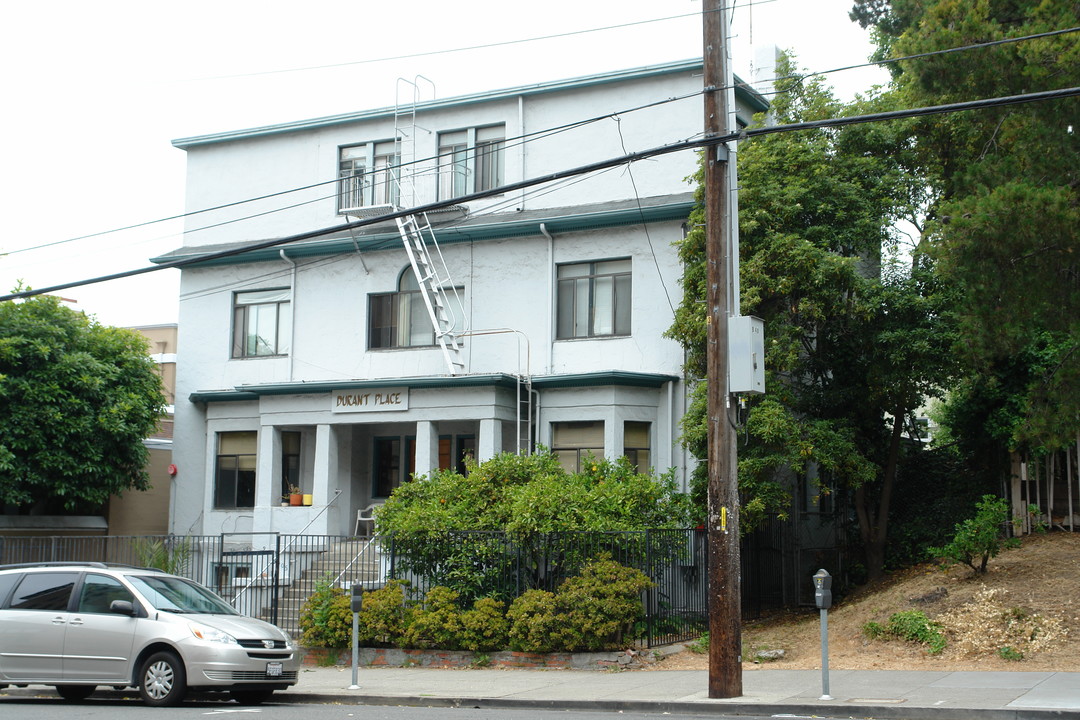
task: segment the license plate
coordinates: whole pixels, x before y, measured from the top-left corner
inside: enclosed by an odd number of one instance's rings
[[[266,665],[266,675],[270,677],[280,677],[282,674],[282,663],[278,662],[268,662]]]

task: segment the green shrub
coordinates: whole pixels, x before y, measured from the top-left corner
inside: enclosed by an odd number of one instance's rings
[[[509,622],[508,635],[509,646],[513,650],[523,652],[552,652],[556,646],[554,637],[562,620],[558,617],[554,593],[537,589],[530,589],[514,600],[506,614]]]
[[[1024,655],[1023,653],[1009,646],[1005,646],[998,649],[997,654],[1003,659],[1013,661],[1020,661],[1024,659]]]
[[[457,606],[458,594],[446,587],[436,586],[429,591],[422,606],[413,609],[410,621],[398,643],[401,647],[417,649],[440,649],[455,650],[460,648],[463,629],[461,618],[461,612]]]
[[[476,652],[501,650],[507,647],[509,623],[504,611],[505,603],[491,598],[480,598],[474,604],[473,608],[461,614],[461,632],[460,645],[462,649]]]
[[[955,526],[955,533],[952,540],[943,547],[929,548],[929,554],[943,559],[946,565],[961,563],[969,567],[977,575],[985,574],[989,559],[998,555],[1002,548],[1018,545],[1018,540],[1004,540],[1001,532],[1008,519],[1008,504],[1006,500],[992,495],[984,495],[981,501],[977,503],[976,516],[963,521]]]
[[[606,557],[586,564],[580,575],[568,578],[555,593],[537,590],[528,591],[513,602],[508,613],[510,646],[513,650],[534,652],[567,651],[594,651],[618,648],[633,625],[644,613],[640,595],[653,584],[643,572],[620,565]]]
[[[868,639],[875,640],[879,640],[887,638],[889,634],[885,626],[878,622],[874,621],[869,621],[862,626],[862,632]]]
[[[313,647],[344,648],[351,646],[352,616],[349,597],[342,589],[332,586],[327,579],[316,582],[314,592],[305,602],[301,608],[299,623],[303,644]]]
[[[414,610],[406,601],[405,589],[408,583],[401,580],[390,580],[384,587],[364,594],[362,608],[359,617],[359,641],[361,645],[379,645],[386,646],[398,643],[411,622]]]
[[[928,645],[930,655],[939,653],[946,647],[946,640],[940,629],[939,624],[929,620],[922,611],[904,611],[892,614],[885,627],[888,635],[906,641],[923,643]]]
[[[705,631],[698,639],[691,642],[686,645],[687,650],[695,654],[707,654],[709,651],[709,633]]]
[[[619,648],[635,622],[645,614],[641,594],[655,584],[639,570],[621,565],[606,557],[589,562],[578,575],[565,580],[556,593],[555,602],[563,621],[555,636],[558,646],[569,651],[597,651]]]

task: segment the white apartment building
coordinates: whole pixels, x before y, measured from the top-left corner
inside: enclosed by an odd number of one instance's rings
[[[589,453],[610,458],[626,455],[642,469],[673,470],[683,484],[694,462],[679,444],[679,423],[686,406],[681,347],[665,336],[679,301],[681,268],[674,243],[682,237],[691,207],[696,153],[684,151],[552,183],[499,192],[520,181],[700,136],[702,127],[702,65],[696,60],[438,100],[424,82],[406,83],[397,107],[175,140],[188,159],[187,204],[189,215],[183,247],[154,261],[190,260],[230,250],[182,269],[173,464],[177,467],[170,530],[176,533],[262,532],[349,534],[358,511],[382,500],[415,473],[460,466],[467,453],[482,460],[501,452],[529,452],[538,444],[552,449],[571,470]],[[400,209],[449,201],[449,208],[350,229],[340,226]],[[742,89],[735,94],[741,123],[768,107],[758,95]],[[310,505],[282,505],[292,488],[299,488]]]

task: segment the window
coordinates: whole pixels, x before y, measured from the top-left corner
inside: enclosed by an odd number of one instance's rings
[[[651,469],[650,458],[650,424],[646,422],[626,421],[624,425],[624,454],[631,464],[636,467],[639,473],[649,473]]]
[[[301,488],[300,464],[301,433],[283,431],[281,435],[282,457],[281,463],[282,475],[281,495],[284,498],[290,494],[293,487]]]
[[[476,439],[474,435],[458,435],[456,436],[440,436],[438,443],[438,456],[439,468],[445,470],[451,469],[462,475],[466,475],[466,466],[465,462],[466,456],[476,459]]]
[[[569,472],[580,472],[583,460],[590,454],[600,458],[604,457],[604,424],[601,420],[593,422],[563,422],[553,423],[552,449],[563,468]]]
[[[390,204],[397,205],[399,196],[399,173],[400,157],[395,140],[341,147],[339,151],[338,212],[351,208]]]
[[[438,199],[443,200],[498,187],[504,183],[505,125],[498,125],[439,134],[438,157]]]
[[[134,597],[130,591],[115,578],[94,574],[88,574],[85,578],[81,589],[78,607],[78,612],[85,613],[108,613],[112,602],[116,600],[134,602]]]
[[[374,470],[373,497],[389,497],[394,489],[410,478],[415,470],[415,437],[378,437],[374,439]]]
[[[398,291],[393,293],[375,294],[369,296],[369,348],[425,347],[435,345],[435,335],[431,320],[415,275],[410,268],[406,268],[399,277]],[[463,310],[458,302],[464,293],[464,288],[453,288],[449,296],[452,306],[446,309],[461,316]]]
[[[215,480],[214,506],[218,509],[229,509],[254,507],[255,493],[257,432],[226,432],[218,434],[218,449]]]
[[[289,288],[234,293],[234,313],[232,358],[276,356],[288,354],[292,322]]]
[[[559,265],[557,272],[557,339],[622,335],[629,335],[631,330],[631,260],[627,258],[607,261]]]
[[[63,612],[67,610],[69,601],[78,573],[72,572],[28,573],[19,585],[11,599],[9,607],[14,610],[39,610]]]

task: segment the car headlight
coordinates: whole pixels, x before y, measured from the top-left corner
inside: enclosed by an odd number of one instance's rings
[[[189,628],[194,636],[202,640],[213,642],[218,642],[230,644],[236,644],[237,640],[229,634],[218,629],[201,624],[191,623]]]

